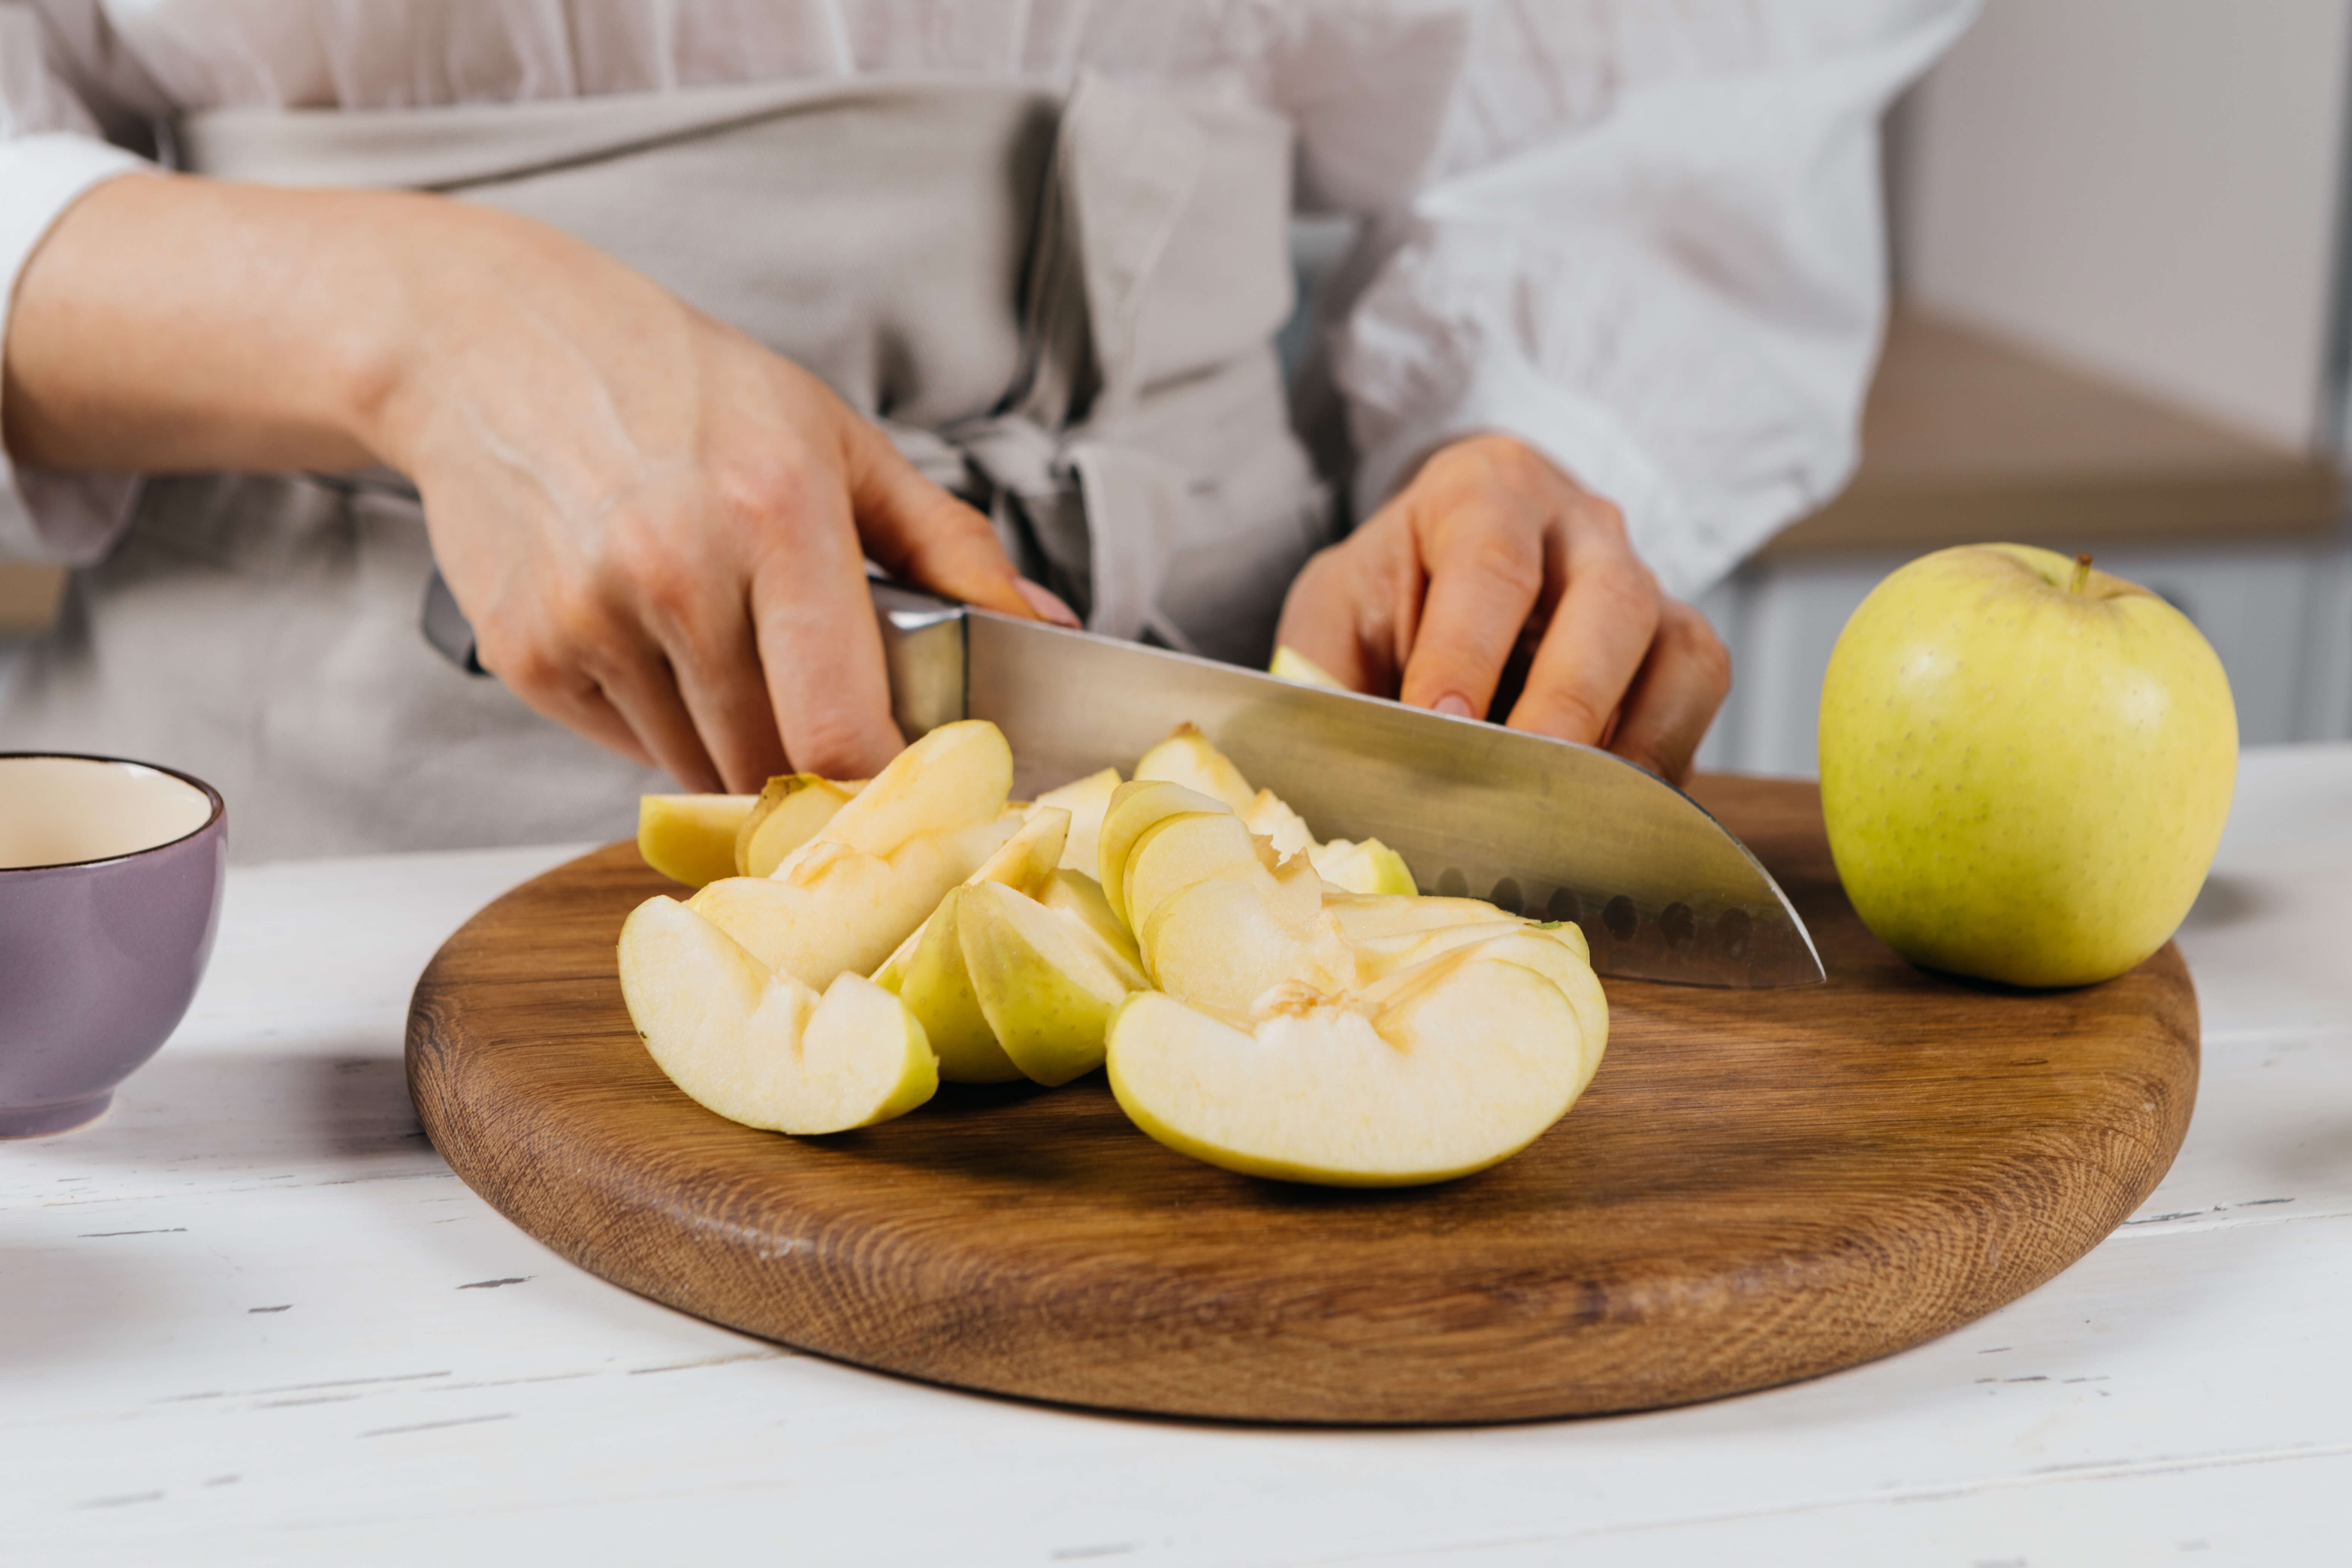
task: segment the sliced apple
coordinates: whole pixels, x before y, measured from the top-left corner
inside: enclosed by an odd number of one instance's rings
[[[1287,644],[1278,644],[1269,665],[1269,673],[1278,677],[1304,684],[1340,690],[1352,690],[1325,668]]]
[[[1340,839],[1309,846],[1306,852],[1320,875],[1331,885],[1363,894],[1417,896],[1417,883],[1401,855],[1374,837],[1358,842]]]
[[[739,826],[731,846],[732,874],[767,877],[792,851],[818,835],[843,806],[865,787],[866,780],[835,781],[803,773],[771,778]]]
[[[1160,820],[1186,812],[1222,812],[1227,810],[1217,799],[1170,781],[1136,779],[1118,787],[1104,818],[1098,844],[1098,879],[1114,913],[1133,929],[1123,903],[1125,862],[1138,839]]]
[[[773,973],[717,927],[675,900],[656,896],[641,904],[625,923],[618,947],[619,976],[629,1013],[654,1060],[682,1091],[711,1112],[750,1126],[802,1134],[837,1132],[887,1121],[930,1099],[938,1084],[937,1062],[919,1025],[896,998],[856,974],[842,974],[822,994],[789,975]]]
[[[1278,854],[1286,857],[1309,850],[1316,842],[1307,822],[1270,789],[1260,789],[1237,813],[1252,833],[1267,839]]]
[[[740,824],[754,807],[756,797],[742,795],[702,794],[641,795],[637,842],[642,857],[650,868],[670,879],[696,887],[735,873],[734,843]]]
[[[898,994],[923,1025],[940,1059],[942,1078],[953,1082],[1003,1082],[1022,1076],[1022,1070],[1001,1048],[979,1008],[967,976],[958,930],[959,889],[950,891],[932,914],[874,974],[877,983]],[[1070,819],[1066,810],[1043,806],[961,885],[995,884],[1024,891],[1039,890],[1054,877]]]
[[[1127,996],[1149,986],[1145,977],[1080,920],[1055,912],[1002,883],[982,883],[960,889],[953,901],[969,984],[997,1044],[1024,1074],[1047,1086],[1064,1083],[1102,1064],[1109,1014]]]
[[[1253,833],[1231,812],[1181,812],[1157,821],[1138,837],[1127,859],[1122,875],[1122,905],[1132,926],[1139,931],[1148,925],[1152,913],[1165,897],[1216,874],[1261,866]]]
[[[940,1078],[952,1082],[1000,1082],[1021,1079],[1024,1070],[1006,1053],[982,1007],[968,972],[960,914],[975,883],[951,889],[913,939],[915,946],[895,985],[888,984],[923,1027],[939,1061]]]
[[[1090,874],[1066,867],[1058,870],[1034,895],[1044,906],[1076,919],[1109,945],[1128,965],[1140,970],[1141,959],[1133,935],[1113,911],[1099,883]]]
[[[822,988],[845,970],[870,975],[923,922],[944,896],[993,854],[1023,824],[1009,813],[996,821],[910,839],[886,857],[821,839],[801,846],[771,878],[730,878],[709,883],[694,895],[689,906],[738,941],[765,965]]]
[[[1031,808],[1011,836],[966,879],[964,883],[1000,882],[1034,894],[1055,874],[1068,823],[1067,813],[1058,808]],[[918,926],[872,976],[876,982],[895,991],[925,934],[922,926]]]
[[[1099,871],[1098,844],[1103,820],[1112,796],[1121,782],[1118,769],[1109,768],[1041,794],[1032,810],[1056,807],[1070,812],[1070,826],[1060,864],[1062,868],[1078,871],[1091,877]]]
[[[1120,1104],[1145,1133],[1175,1149],[1228,1169],[1279,1179],[1349,1186],[1410,1185],[1449,1179],[1494,1165],[1523,1148],[1563,1114],[1588,1082],[1601,1050],[1566,992],[1550,976],[1499,950],[1526,935],[1519,933],[1456,951],[1351,999],[1333,998],[1299,986],[1272,992],[1246,1019],[1222,1019],[1158,992],[1133,995],[1114,1012],[1107,1039],[1111,1086]]]
[[[1180,724],[1170,737],[1144,755],[1137,763],[1134,777],[1138,781],[1162,781],[1176,784],[1212,798],[1239,815],[1250,807],[1255,792],[1235,767],[1193,724]]]
[[[1155,986],[1189,1004],[1228,1019],[1246,1019],[1261,998],[1284,986],[1302,986],[1335,997],[1356,988],[1358,977],[1353,954],[1328,916],[1318,911],[1304,921],[1283,918],[1281,888],[1261,866],[1212,877],[1163,898],[1138,941]]]
[[[992,821],[1005,810],[1013,778],[1013,759],[1003,736],[992,723],[967,720],[940,726],[903,750],[824,825],[824,839],[882,856],[919,835],[953,831]]]
[[[1489,922],[1507,916],[1492,903],[1463,897],[1416,895],[1360,895],[1344,892],[1327,893],[1325,903],[1345,936],[1352,942],[1426,931],[1447,925]],[[1507,918],[1525,925],[1518,915]]]

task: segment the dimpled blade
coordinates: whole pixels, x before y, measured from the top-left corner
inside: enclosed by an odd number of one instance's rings
[[[1275,789],[1323,837],[1379,838],[1401,853],[1424,893],[1480,897],[1537,918],[1579,923],[1601,975],[1716,987],[1761,988],[1819,983],[1824,975],[1810,935],[1773,879],[1738,840],[1685,795],[1614,754],[1377,699],[1309,686],[1202,659],[913,598],[882,598],[900,719],[911,735],[950,717],[988,718],[1003,729],[1017,762],[1016,792],[1025,797],[1108,766],[1125,770],[1180,722],[1194,723],[1255,785]],[[952,662],[961,655],[962,704],[955,708]]]

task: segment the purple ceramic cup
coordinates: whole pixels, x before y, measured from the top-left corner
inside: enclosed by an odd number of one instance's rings
[[[160,1048],[185,1013],[213,946],[225,870],[225,813],[221,796],[201,781],[172,770],[119,759],[52,754],[0,754],[0,1137],[33,1136],[78,1127],[104,1113],[117,1086]]]

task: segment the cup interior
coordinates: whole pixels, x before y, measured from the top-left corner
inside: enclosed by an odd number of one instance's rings
[[[69,757],[0,757],[0,870],[44,867],[111,859],[171,843],[202,829],[212,819],[213,803],[205,790],[172,773],[134,762]]]

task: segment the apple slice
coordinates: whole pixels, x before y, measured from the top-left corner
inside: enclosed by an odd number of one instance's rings
[[[911,839],[886,857],[825,840],[813,841],[797,851],[769,878],[734,877],[709,883],[694,895],[689,907],[730,935],[762,963],[813,986],[826,986],[841,972],[872,973],[924,921],[943,897],[998,850],[1023,824],[1009,812],[997,821]]]
[[[643,903],[625,921],[618,946],[619,977],[631,1018],[656,1062],[688,1096],[721,1116],[754,1127],[803,1134],[837,1132],[887,1121],[930,1099],[938,1084],[937,1062],[920,1027],[896,998],[856,974],[842,974],[821,994],[789,975],[773,973],[718,928],[673,899],[657,896]]]
[[[1024,1071],[1003,1051],[979,1006],[967,975],[958,928],[959,893],[973,885],[997,884],[1024,891],[1041,887],[1055,875],[1070,814],[1058,807],[1042,807],[958,889],[950,891],[925,921],[874,974],[875,982],[898,994],[924,1028],[940,1061],[940,1076],[950,1082],[998,1082],[1019,1078]]]
[[[1112,910],[1100,884],[1089,874],[1065,867],[1058,870],[1034,896],[1047,908],[1075,918],[1110,946],[1126,963],[1140,971],[1141,960],[1133,935]]]
[[[1098,882],[1115,914],[1133,929],[1123,902],[1124,873],[1127,858],[1142,834],[1162,819],[1188,812],[1222,813],[1226,810],[1217,800],[1172,782],[1138,779],[1118,786],[1106,812],[1098,841]]]
[[[965,883],[999,881],[1026,893],[1039,892],[1055,873],[1068,825],[1068,814],[1060,809],[1032,807],[1012,835],[965,880]],[[918,926],[872,977],[877,983],[895,991],[923,937],[923,926]]]
[[[1148,988],[1144,976],[1079,920],[1055,912],[1002,883],[982,883],[961,889],[952,901],[971,989],[998,1046],[1025,1076],[1048,1086],[1063,1084],[1102,1064],[1109,1014],[1128,995]]]
[[[952,1082],[1001,1082],[1023,1078],[1023,1069],[1006,1053],[980,1004],[968,972],[960,914],[975,884],[967,883],[950,891],[912,939],[915,945],[900,973],[891,977],[889,965],[883,970],[885,989],[894,990],[922,1026],[939,1061],[940,1077]]]
[[[745,795],[701,794],[641,795],[637,841],[642,858],[653,871],[695,888],[735,873],[733,846],[740,826],[755,803],[755,797]]]
[[[1080,872],[1092,877],[1099,867],[1098,844],[1103,820],[1112,796],[1121,782],[1118,769],[1108,768],[1040,795],[1032,810],[1052,806],[1069,811],[1071,821],[1060,867]]]
[[[846,802],[865,788],[866,780],[838,782],[803,773],[770,779],[746,817],[740,822],[731,848],[734,875],[770,876],[789,852],[817,836]]]
[[[1129,997],[1113,1015],[1107,1040],[1111,1086],[1121,1106],[1146,1134],[1175,1149],[1227,1169],[1279,1179],[1348,1186],[1412,1185],[1448,1179],[1492,1166],[1524,1147],[1562,1115],[1582,1090],[1599,1059],[1576,1007],[1550,976],[1493,951],[1500,942],[1460,949],[1356,999],[1337,1000],[1298,987],[1274,992],[1247,1020],[1223,1020],[1158,992]]]
[[[1496,905],[1477,899],[1428,895],[1364,895],[1335,892],[1327,894],[1325,904],[1347,939],[1355,942],[1432,930],[1445,925],[1490,922],[1503,917],[1525,925],[1521,916],[1507,916]]]
[[[1270,789],[1260,789],[1238,814],[1252,833],[1267,839],[1278,854],[1286,857],[1310,850],[1317,843],[1307,825],[1302,818]]]
[[[1138,837],[1124,864],[1121,904],[1131,925],[1139,930],[1147,926],[1154,910],[1165,897],[1216,874],[1261,866],[1255,837],[1239,818],[1228,812],[1183,812],[1158,821]]]
[[[1255,792],[1232,762],[1207,740],[1196,726],[1189,723],[1179,725],[1170,737],[1146,753],[1135,767],[1135,780],[1174,783],[1213,799],[1238,815],[1250,808]]]
[[[993,821],[1006,807],[1013,778],[1013,758],[1003,737],[992,723],[967,720],[940,726],[906,748],[824,824],[824,839],[882,856],[919,835],[949,831]]]
[[[1309,846],[1306,853],[1328,883],[1355,893],[1371,895],[1418,896],[1418,884],[1401,856],[1375,837],[1360,842],[1339,839]]]
[[[1159,988],[1195,1007],[1231,1019],[1246,1019],[1262,996],[1285,986],[1303,986],[1334,997],[1353,989],[1359,982],[1353,954],[1328,916],[1318,909],[1305,920],[1290,918],[1284,890],[1271,873],[1255,865],[1208,878],[1165,897],[1139,937],[1147,972]]]
[[[1323,667],[1287,644],[1278,644],[1269,665],[1269,673],[1278,677],[1304,684],[1340,690],[1352,690]]]

